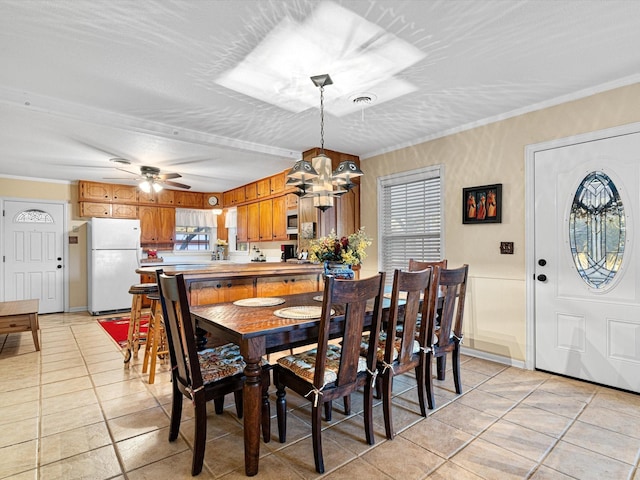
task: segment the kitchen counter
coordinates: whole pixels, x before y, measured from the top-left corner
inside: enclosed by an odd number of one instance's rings
[[[185,279],[190,305],[199,305],[229,302],[246,298],[280,296],[289,294],[320,291],[322,287],[322,280],[323,266],[319,264],[298,264],[282,262],[256,262],[246,263],[212,262],[204,264],[187,264],[147,266],[138,268],[136,272],[143,275],[154,276],[157,269],[162,268],[165,273],[170,275],[183,274]]]
[[[320,264],[302,263],[276,262],[262,262],[236,263],[225,261],[196,264],[160,264],[150,266],[147,264],[138,268],[136,272],[140,274],[155,274],[156,269],[161,268],[168,274],[177,274],[181,273],[191,278],[196,277],[206,278],[211,277],[219,277],[223,276],[227,278],[284,275],[299,274],[321,274],[324,267]]]

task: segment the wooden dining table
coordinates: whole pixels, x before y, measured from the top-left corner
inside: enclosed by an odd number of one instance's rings
[[[285,302],[268,306],[244,306],[233,303],[224,303],[191,307],[191,314],[197,327],[211,333],[217,340],[239,344],[246,365],[244,373],[246,378],[243,389],[245,474],[252,477],[257,474],[259,465],[262,392],[261,388],[261,359],[267,354],[315,343],[318,337],[319,318],[303,319],[282,318],[273,313],[278,310],[289,307],[311,306],[322,307],[322,292],[312,292],[279,297]],[[335,314],[331,318],[330,337],[341,337],[343,312],[340,305],[334,305]],[[383,319],[388,313],[390,300],[386,297],[383,301]],[[365,321],[365,328],[370,322],[370,316]],[[373,303],[369,311],[373,311]]]
[[[245,306],[227,303],[191,307],[191,314],[198,327],[212,334],[218,339],[238,344],[246,364],[245,371],[246,378],[243,391],[244,417],[245,472],[248,477],[258,474],[260,444],[261,408],[261,360],[265,354],[285,350],[299,346],[315,343],[318,337],[319,318],[305,319],[280,318],[274,312],[287,307],[302,306],[322,307],[322,292],[312,292],[279,297],[285,301],[277,305],[265,306]],[[336,313],[332,318],[331,335],[340,336],[343,311],[339,305],[334,307]]]

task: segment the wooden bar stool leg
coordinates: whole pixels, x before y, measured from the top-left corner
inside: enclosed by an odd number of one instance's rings
[[[127,342],[124,363],[128,364],[134,354],[137,354],[138,339],[139,335],[140,313],[142,302],[142,298],[140,295],[134,294],[132,298],[132,305],[128,330]]]

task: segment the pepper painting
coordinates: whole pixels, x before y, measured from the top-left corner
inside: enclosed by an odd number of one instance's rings
[[[473,187],[463,188],[462,199],[462,216],[463,224],[492,223],[501,223],[502,211],[502,184],[495,184]]]

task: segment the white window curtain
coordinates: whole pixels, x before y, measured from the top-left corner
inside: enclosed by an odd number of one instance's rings
[[[378,181],[379,215],[379,229],[378,236],[380,243],[378,263],[383,271],[390,272],[397,268],[407,270],[409,258],[424,261],[437,261],[443,259],[443,209],[441,179],[442,167],[437,166],[381,177]]]
[[[217,215],[210,210],[196,209],[182,209],[176,208],[176,226],[199,227],[208,227],[213,229],[217,229]]]

